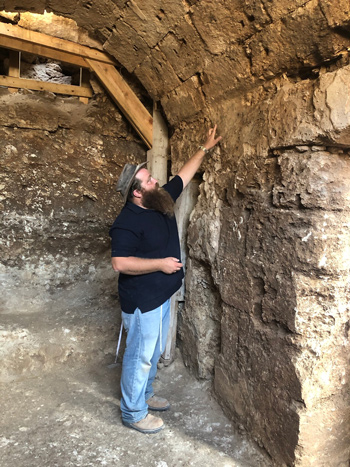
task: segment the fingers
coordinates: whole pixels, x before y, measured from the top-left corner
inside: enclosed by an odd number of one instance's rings
[[[209,130],[209,132],[208,139],[214,143],[214,145],[222,139],[222,136],[215,138],[216,134],[217,126],[215,123],[214,127]]]
[[[215,123],[214,128],[209,129],[209,136],[212,136],[210,137],[215,138],[216,128],[217,130],[217,123],[216,125]]]
[[[176,271],[180,270],[183,265],[180,261],[180,260],[176,258],[171,258],[177,263],[174,266]]]
[[[174,258],[174,261],[177,263],[174,265],[174,269],[173,273],[174,273],[178,272],[182,267],[183,265],[184,264],[180,263],[179,259]]]
[[[210,149],[216,145],[222,138],[222,136],[217,137],[216,139],[215,135],[216,136],[217,125],[215,124],[213,128],[209,129],[207,141],[206,140],[205,147],[208,149]]]
[[[170,257],[166,258],[165,257],[163,261],[162,259],[163,264],[162,271],[163,272],[167,274],[173,274],[179,271],[180,271],[183,266],[183,265],[178,258]]]

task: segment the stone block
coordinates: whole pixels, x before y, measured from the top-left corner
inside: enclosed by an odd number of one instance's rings
[[[335,143],[347,146],[350,146],[350,112],[349,114],[350,103],[349,99],[350,87],[349,81],[350,77],[350,66],[346,66],[341,69],[334,72],[321,75],[315,89],[313,102],[315,107],[314,114],[316,120],[329,139]]]
[[[350,321],[349,292],[347,286],[347,279],[339,279],[311,277],[297,272],[294,276],[294,285],[297,297],[296,316],[296,330],[298,337],[296,341],[299,351],[296,361],[296,366],[302,386],[302,396],[307,408],[312,410],[321,406],[325,400],[340,398],[346,406],[350,406],[350,397],[348,393],[350,378],[347,368],[349,363],[349,325]]]
[[[188,242],[191,255],[198,260],[208,263],[216,263],[220,239],[220,211],[222,202],[218,198],[210,181],[205,181],[200,187],[201,192],[199,198],[199,203],[200,207],[199,211],[191,213],[190,224],[188,232]]]
[[[83,0],[79,0],[75,6],[73,19],[77,22],[78,26],[82,27],[94,35],[95,31],[102,28],[107,28],[112,29],[119,10],[116,9],[114,3],[110,0],[100,0],[99,2],[95,2]]]
[[[146,3],[132,0],[126,4],[125,8],[121,11],[121,20],[135,32],[137,30],[137,36],[140,38],[151,48],[157,45],[161,39],[167,35],[168,33],[185,13],[188,10],[183,2],[174,2],[170,0],[163,0],[160,5],[159,1],[155,0],[151,0]],[[133,43],[129,44],[132,48]]]
[[[149,56],[144,59],[140,65],[138,65],[134,71],[135,74],[154,100],[159,100],[182,84],[166,57],[158,47],[151,50],[151,52]]]
[[[308,151],[303,153],[299,153],[293,149],[282,153],[278,158],[278,163],[280,167],[280,179],[273,188],[273,202],[276,207],[287,208],[296,208],[301,207],[311,209],[321,209],[339,211],[346,210],[350,200],[350,188],[348,182],[348,178],[350,174],[350,161],[348,155],[330,153],[326,151]]]
[[[269,126],[268,137],[270,147],[274,148],[310,144],[314,145],[318,143],[331,145],[348,146],[350,141],[349,101],[343,97],[349,95],[349,79],[350,67],[346,66],[339,70],[323,74],[315,81],[306,81],[294,84],[289,82],[281,83],[280,88],[271,101],[268,110],[268,122]]]
[[[302,397],[306,406],[300,413],[300,430],[298,447],[296,451],[297,465],[332,465],[347,466],[350,455],[349,440],[350,400],[349,393],[350,381],[348,369],[349,365],[349,339],[350,317],[348,281],[344,276],[339,279],[309,277],[303,274],[296,274],[295,279],[295,285],[298,297],[296,323],[298,335],[295,340],[299,350],[294,364],[302,386]]]
[[[198,31],[203,41],[210,52],[216,55],[225,52],[229,46],[233,43],[244,40],[262,28],[265,24],[271,21],[260,2],[255,2],[253,5],[245,1],[243,5],[239,0],[235,0],[230,2],[209,0],[211,1],[201,2],[193,7],[192,20],[195,27]]]
[[[296,301],[294,291],[292,287],[292,276],[288,269],[290,264],[296,264],[294,247],[290,240],[291,235],[288,230],[290,226],[285,216],[281,220],[279,214],[274,218],[272,214],[268,214],[258,210],[251,211],[249,218],[245,218],[245,213],[225,207],[221,221],[220,245],[215,269],[213,273],[221,295],[225,303],[229,304],[242,311],[253,314],[262,322],[277,325],[288,330],[294,330],[295,308]],[[282,259],[280,255],[281,250],[285,252]]]
[[[162,98],[161,101],[162,106],[167,115],[169,122],[172,124],[178,123],[184,120],[192,117],[199,113],[205,106],[205,100],[197,77],[193,77],[183,83],[168,95]]]
[[[350,6],[348,0],[333,0],[330,2],[326,0],[321,0],[320,5],[321,9],[327,20],[329,26],[333,28],[343,28],[348,31],[350,24]]]
[[[278,465],[292,465],[294,457],[294,451],[298,441],[297,432],[299,422],[300,396],[300,385],[292,363],[295,350],[287,334],[261,325],[244,312],[239,311],[232,307],[225,306],[223,312],[222,327],[225,340],[221,344],[226,350],[234,340],[234,348],[228,355],[223,354],[218,357],[215,369],[214,389],[219,401],[237,422],[243,426],[260,445],[264,447]],[[228,335],[231,330],[235,337]]]
[[[312,0],[291,14],[284,17],[279,21],[273,23],[247,41],[247,45],[251,51],[252,73],[257,77],[270,78],[286,71],[297,73],[301,68],[317,66],[328,60],[330,56],[335,56],[347,46],[348,40],[336,34],[330,29],[317,0]]]
[[[174,27],[174,31],[166,35],[159,43],[159,47],[170,64],[182,81],[185,81],[197,73],[203,68],[205,57],[209,55],[204,46],[196,30],[193,26],[191,22],[186,19],[187,17]]]
[[[313,104],[314,90],[311,82],[307,81],[294,84],[285,80],[285,85],[282,81],[280,89],[273,97],[267,112],[268,129],[268,140],[270,147],[275,148],[309,144],[321,140],[323,133],[313,116],[314,109]]]
[[[203,93],[208,96],[213,100],[223,97],[226,99],[231,95],[236,94],[239,89],[248,87],[252,80],[250,68],[250,61],[241,46],[234,45],[230,49],[229,54],[213,59],[208,59],[201,75],[201,79],[203,83]],[[225,86],[222,86],[221,76],[224,76]],[[220,69],[220,74],[218,73],[218,69]]]
[[[263,3],[266,12],[274,23],[280,21],[278,20],[282,20],[287,16],[293,14],[294,11],[297,10],[305,5],[305,0],[296,0],[292,2],[283,2],[276,0],[272,0]]]
[[[108,39],[104,44],[104,48],[108,53],[116,58],[130,73],[134,71],[136,67],[142,63],[146,59],[150,52],[150,48],[141,36],[136,35],[134,29],[127,24],[122,19],[118,19],[115,23],[112,33]]]

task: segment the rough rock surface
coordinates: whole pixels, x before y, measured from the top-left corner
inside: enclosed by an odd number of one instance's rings
[[[120,207],[120,199],[115,190],[115,181],[125,161],[141,161],[146,155],[141,145],[129,132],[124,121],[110,103],[96,100],[88,105],[81,104],[77,99],[59,98],[34,94],[21,94],[9,95],[6,90],[0,96],[0,142],[3,168],[0,175],[1,192],[2,244],[2,268],[10,267],[13,272],[17,268],[21,284],[25,278],[34,287],[42,285],[47,289],[65,286],[79,279],[92,278],[109,248],[108,229]]]
[[[29,374],[38,369],[52,370],[54,364],[82,358],[89,361],[95,353],[99,355],[110,354],[113,350],[116,331],[120,320],[119,314],[114,310],[117,296],[116,277],[110,266],[110,252],[108,230],[121,206],[121,200],[115,189],[115,182],[125,162],[142,161],[145,157],[145,149],[111,102],[102,95],[97,96],[86,106],[77,99],[58,97],[52,94],[19,92],[14,95],[3,89],[0,95],[0,143],[1,163],[0,184],[1,230],[0,299],[1,321],[1,379],[5,380]],[[97,313],[82,315],[83,301],[87,306],[95,303]],[[95,328],[95,337],[84,345],[86,334]],[[64,297],[70,297],[69,306],[62,308],[61,304]],[[72,340],[71,328],[81,328]]]
[[[25,4],[27,11],[42,13],[46,9],[73,19],[96,39],[131,73],[139,79],[151,97],[161,102],[166,117],[172,128],[172,168],[173,174],[203,140],[206,128],[215,121],[224,139],[202,167],[203,178],[198,203],[192,215],[188,238],[191,270],[187,276],[187,304],[180,321],[179,334],[186,362],[203,378],[212,376],[217,397],[233,419],[244,427],[266,449],[277,465],[324,466],[348,466],[350,457],[349,340],[349,207],[349,64],[349,0],[279,0],[250,2],[239,0],[229,2],[209,0],[164,1],[110,0],[93,1],[31,0]],[[67,190],[59,195],[57,205],[47,192],[52,189],[52,182],[44,189],[42,198],[24,187],[33,185],[31,172],[26,170],[19,197],[17,182],[8,191],[10,209],[22,216],[23,202],[35,203],[45,211],[44,220],[50,223],[50,205],[44,207],[46,198],[59,210],[61,205],[70,209],[70,196]],[[66,116],[55,112],[51,120],[42,121],[42,140],[35,138],[43,152],[46,148],[44,132],[57,133],[64,151],[70,152],[66,136],[79,140],[81,151],[85,145],[100,150],[100,130],[88,134],[63,123],[57,131],[57,121],[66,122]],[[72,178],[63,180],[82,203],[96,205],[92,184],[74,185],[74,179],[89,171],[91,159],[81,158],[70,169]],[[5,138],[30,134],[41,115],[21,111],[19,107],[14,119],[12,110],[5,115],[12,121],[2,130]],[[33,145],[28,153],[17,137],[15,147],[20,143],[19,163],[38,170],[29,156],[34,154],[42,160]],[[8,173],[19,179],[21,171],[16,174],[17,156],[10,147],[4,153],[12,166]],[[14,269],[21,262],[20,245],[12,240],[10,254]],[[24,6],[15,0],[0,1],[0,9],[18,12]],[[109,185],[103,165],[97,156],[93,160],[105,181],[99,186]],[[86,220],[91,210],[73,210],[73,218]],[[107,197],[101,195],[101,211],[107,213]],[[49,282],[55,282],[55,265],[50,265]],[[74,264],[73,248],[63,256]],[[91,126],[102,124],[100,118],[91,118]],[[114,148],[116,135],[112,131],[110,145]],[[115,163],[127,160],[122,153]],[[64,278],[74,268],[66,267]],[[77,252],[82,250],[76,237]],[[29,264],[37,264],[32,255]],[[35,208],[35,219],[41,212]]]

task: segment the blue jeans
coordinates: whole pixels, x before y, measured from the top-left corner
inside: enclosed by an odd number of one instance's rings
[[[156,375],[157,369],[157,364],[161,355],[164,350],[166,343],[170,320],[170,298],[159,307],[143,314],[138,307],[133,314],[122,313],[123,324],[127,333],[126,347],[123,358],[121,382],[121,389],[122,393],[121,406],[122,416],[123,420],[132,423],[138,422],[147,416],[148,410],[147,400],[154,395],[152,384]]]

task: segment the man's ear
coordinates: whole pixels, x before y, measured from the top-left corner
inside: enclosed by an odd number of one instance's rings
[[[141,198],[142,196],[142,194],[140,190],[135,189],[133,192],[133,196],[136,198]]]

